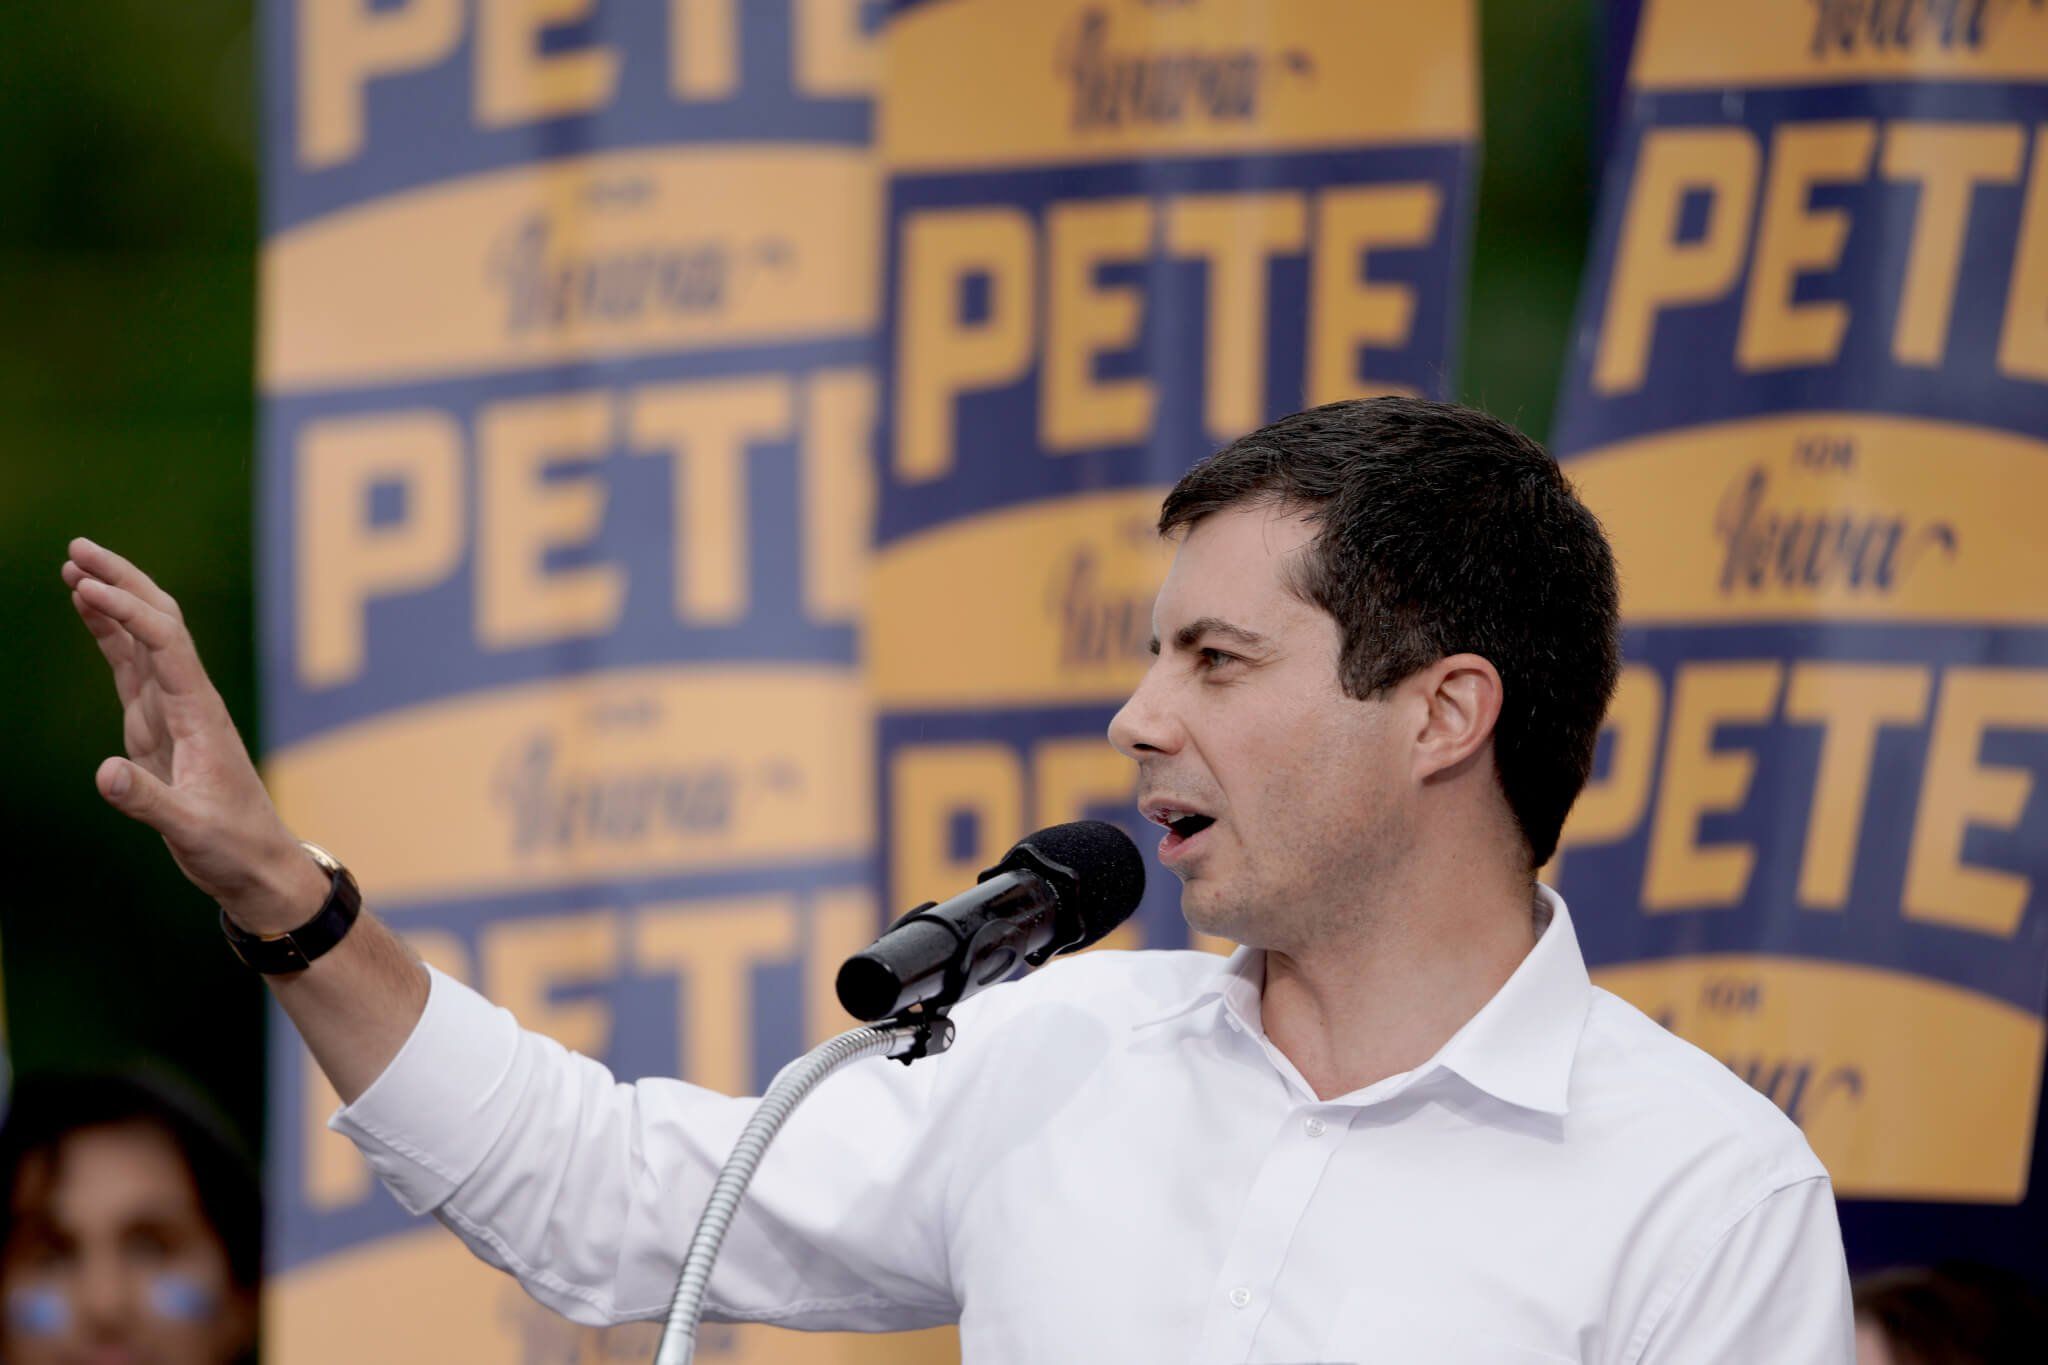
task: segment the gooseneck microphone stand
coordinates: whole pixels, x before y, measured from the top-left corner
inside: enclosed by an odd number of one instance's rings
[[[879,1055],[906,1063],[945,1051],[953,1040],[953,1024],[942,1011],[906,1014],[846,1031],[785,1066],[767,1089],[718,1176],[695,1231],[679,1276],[654,1365],[690,1365],[706,1293],[718,1251],[767,1147],[799,1103],[829,1074],[848,1063]]]
[[[1130,916],[1143,893],[1143,861],[1128,835],[1103,821],[1083,821],[1044,829],[1018,842],[999,864],[983,872],[975,888],[943,903],[927,902],[896,921],[871,948],[847,960],[835,981],[836,994],[852,1016],[871,1022],[839,1035],[783,1068],[769,1087],[720,1170],[685,1257],[654,1365],[689,1365],[716,1256],[766,1149],[795,1108],[823,1078],[849,1062],[880,1055],[906,1063],[947,1050],[955,1033],[946,1011],[970,994],[1002,980],[1020,966],[1036,967],[1056,954],[1088,946]]]

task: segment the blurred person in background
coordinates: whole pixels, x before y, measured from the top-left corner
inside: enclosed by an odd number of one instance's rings
[[[220,1126],[155,1082],[119,1076],[31,1077],[18,1079],[0,1133],[0,1181],[7,1194],[4,1245],[0,1247],[0,1301],[6,1306],[0,1353],[3,1365],[235,1365],[255,1359],[261,1226],[259,1189],[252,1165]]]
[[[1861,1279],[1854,1288],[1858,1365],[2028,1365],[2048,1354],[2048,1295],[2007,1271],[1984,1265],[1952,1263],[1932,1268],[1902,1268]]]

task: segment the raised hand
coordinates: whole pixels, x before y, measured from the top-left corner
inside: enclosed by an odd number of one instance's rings
[[[245,928],[265,935],[295,928],[318,910],[327,892],[327,878],[299,847],[276,811],[219,694],[206,674],[176,602],[134,564],[88,539],[73,539],[62,574],[73,604],[110,665],[123,713],[124,757],[108,757],[97,770],[96,785],[108,803],[159,832],[186,877],[217,901]]]

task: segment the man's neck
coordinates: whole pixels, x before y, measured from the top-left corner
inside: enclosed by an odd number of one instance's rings
[[[1396,898],[1382,894],[1383,908],[1359,918],[1359,930],[1295,953],[1267,949],[1261,1008],[1265,1033],[1292,1063],[1319,1098],[1331,1099],[1412,1069],[1428,1059],[1493,997],[1531,950],[1539,931],[1532,911],[1533,891],[1526,877],[1510,876],[1488,885],[1408,889]]]

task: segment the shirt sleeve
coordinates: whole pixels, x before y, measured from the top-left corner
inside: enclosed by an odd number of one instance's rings
[[[1825,1176],[1816,1176],[1780,1187],[1755,1204],[1709,1247],[1652,1326],[1644,1349],[1632,1358],[1644,1365],[1706,1365],[1735,1361],[1780,1361],[1790,1365],[1855,1365],[1854,1332],[1849,1280],[1832,1190]]]
[[[349,1138],[408,1212],[432,1212],[486,1261],[509,1271],[541,1302],[580,1323],[606,1324],[665,1315],[680,1264],[716,1174],[754,1108],[754,1100],[729,1098],[670,1078],[619,1084],[603,1065],[518,1026],[511,1014],[436,971],[425,1013],[402,1049],[371,1087],[329,1121]],[[959,1311],[948,1273],[941,1204],[944,1150],[932,1135],[938,1058],[909,1067],[875,1057],[848,1066],[816,1087],[770,1147],[722,1249],[707,1300],[707,1317],[817,1329],[900,1330],[952,1322]]]

